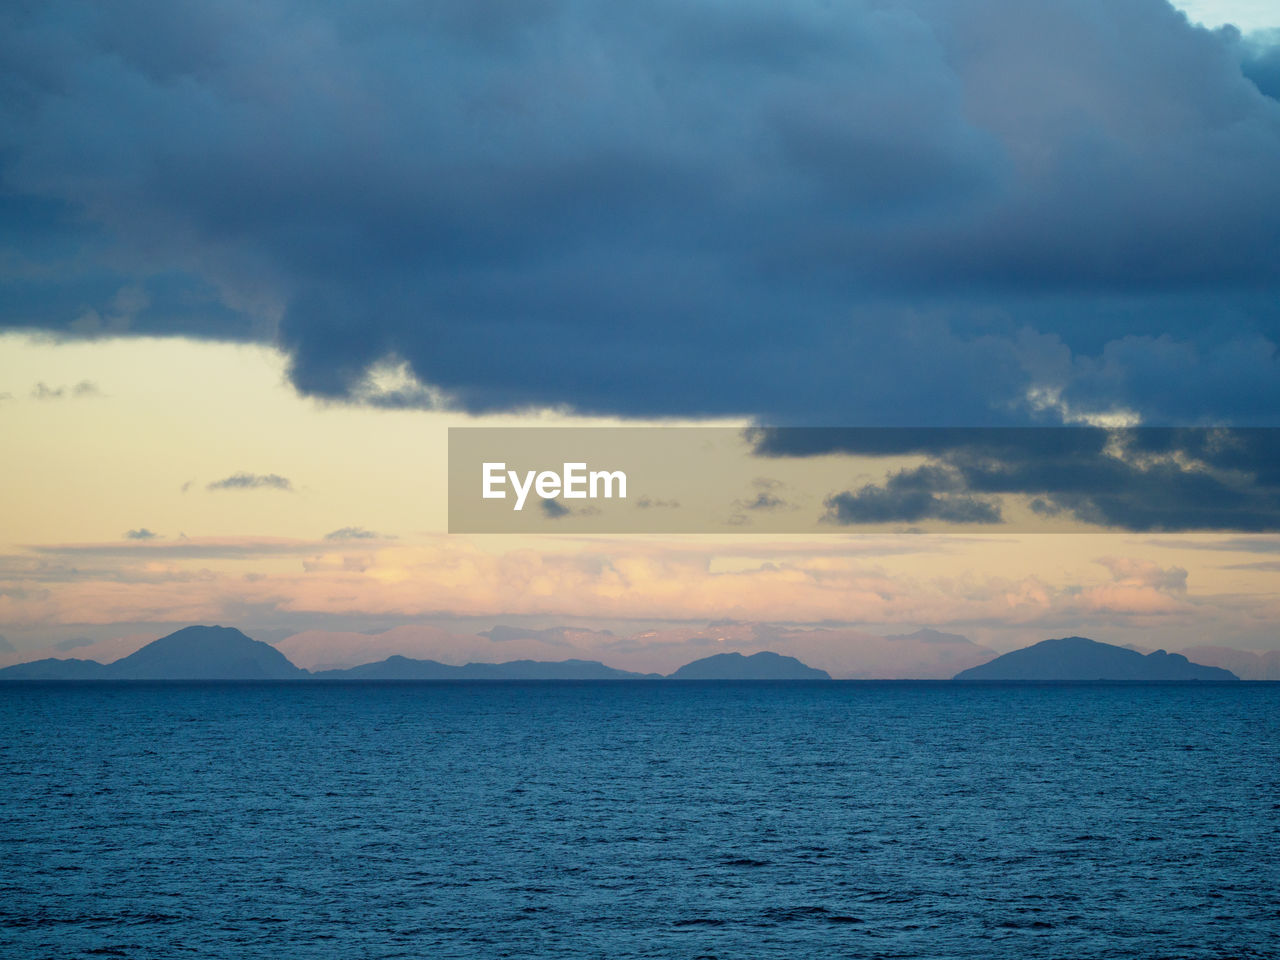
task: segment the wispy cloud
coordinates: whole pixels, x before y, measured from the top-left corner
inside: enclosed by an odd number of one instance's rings
[[[384,539],[379,533],[357,526],[347,526],[330,532],[324,535],[324,541],[343,541]]]
[[[294,488],[292,483],[288,478],[275,474],[255,474],[240,472],[217,481],[207,484],[206,489],[210,491],[225,490],[270,489],[293,492]]]
[[[24,548],[39,556],[65,559],[91,557],[195,559],[230,559],[260,557],[309,555],[331,547],[324,541],[272,538],[181,538],[171,541],[157,542],[158,537],[154,539],[140,538],[129,538],[124,541],[33,545]],[[0,573],[4,572],[0,563]]]
[[[30,394],[33,399],[45,401],[71,398],[76,399],[84,398],[99,397],[103,395],[100,389],[93,381],[83,380],[71,386],[63,386],[51,387],[42,381],[37,383]]]
[[[680,507],[680,501],[673,499],[669,499],[655,498],[647,496],[642,496],[635,502],[638,509],[676,509]]]

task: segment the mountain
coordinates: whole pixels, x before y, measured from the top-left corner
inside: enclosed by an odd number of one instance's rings
[[[1280,680],[1280,651],[1270,651],[1263,653],[1212,646],[1196,646],[1179,651],[1184,655],[1198,663],[1219,667],[1230,671],[1243,680],[1257,681],[1262,680],[1273,681]]]
[[[86,680],[105,679],[106,666],[94,660],[45,658],[45,659],[16,664],[0,670],[0,680]]]
[[[520,660],[501,663],[469,663],[462,666],[447,665],[433,660],[419,660],[396,655],[380,661],[343,669],[321,671],[312,675],[315,679],[394,680],[583,680],[656,678],[657,674],[641,674],[610,668],[599,662],[574,659],[555,662]]]
[[[1047,640],[1003,655],[987,663],[960,672],[953,679],[962,681],[981,680],[1079,681],[1107,680],[1158,681],[1225,681],[1239,679],[1232,673],[1224,669],[1193,663],[1180,654],[1170,654],[1161,649],[1146,655],[1133,650],[1080,637]]]
[[[218,626],[191,626],[151,642],[135,652],[107,665],[88,660],[43,660],[16,665],[0,671],[0,679],[22,679],[217,680],[297,679],[306,676],[306,672],[296,667],[282,654],[268,644],[253,640],[237,630]]]
[[[712,680],[764,680],[831,679],[827,672],[809,667],[797,659],[767,651],[763,651],[748,657],[736,652],[718,654],[694,661],[681,667],[669,675],[669,679]]]
[[[248,637],[236,629],[217,626],[191,626],[150,643],[132,654],[114,662],[106,668],[110,677],[122,679],[294,679],[306,675],[274,647]]]

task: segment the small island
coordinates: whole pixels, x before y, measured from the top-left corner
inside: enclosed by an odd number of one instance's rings
[[[1144,655],[1134,650],[1076,636],[1048,640],[1002,655],[987,663],[962,671],[953,678],[957,681],[1144,681],[1149,682],[1194,681],[1238,681],[1236,675],[1225,669],[1193,663],[1184,656],[1160,650]]]

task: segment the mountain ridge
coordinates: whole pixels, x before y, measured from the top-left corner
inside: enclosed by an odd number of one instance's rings
[[[189,626],[151,642],[131,654],[105,665],[94,660],[45,658],[0,669],[0,681],[157,680],[609,680],[672,679],[831,679],[826,672],[812,668],[794,658],[764,651],[748,657],[739,653],[719,654],[686,665],[669,675],[621,670],[593,660],[540,661],[521,659],[497,663],[472,662],[459,666],[395,655],[374,662],[313,672],[296,666],[280,651],[233,628],[217,626]],[[680,675],[690,667],[693,673]]]
[[[295,666],[284,653],[233,628],[217,626],[189,626],[151,642],[127,656],[105,664],[94,660],[47,658],[0,668],[0,681],[163,680],[634,680],[646,679],[701,680],[763,680],[832,679],[828,671],[811,667],[797,658],[767,651],[746,655],[739,652],[718,653],[692,661],[666,675],[615,669],[595,660],[569,659],[555,661],[519,659],[497,663],[472,661],[460,666],[396,655],[349,667],[312,671]],[[1184,655],[1158,650],[1148,654],[1079,636],[1045,640],[955,674],[952,680],[1028,680],[1235,681],[1239,678],[1228,669],[1190,661]],[[901,639],[943,637],[950,641],[951,635],[922,630]]]

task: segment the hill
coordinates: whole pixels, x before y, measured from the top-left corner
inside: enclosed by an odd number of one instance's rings
[[[89,660],[64,660],[48,659],[13,666],[0,671],[0,679],[88,680],[232,680],[297,679],[307,675],[273,647],[248,637],[236,629],[217,626],[191,626],[151,642],[135,652],[107,665]]]
[[[1068,637],[1048,640],[1003,655],[985,664],[962,671],[953,678],[959,681],[988,680],[1070,681],[1116,680],[1123,681],[1228,681],[1239,679],[1232,673],[1224,669],[1193,663],[1180,654],[1170,654],[1161,649],[1146,655],[1130,649],[1081,637]]]
[[[106,666],[94,660],[46,658],[17,664],[0,670],[0,680],[88,680],[105,679]]]
[[[832,679],[826,671],[809,667],[795,658],[764,651],[748,657],[736,652],[719,654],[697,660],[683,666],[669,675],[669,679],[718,680],[763,680]]]

